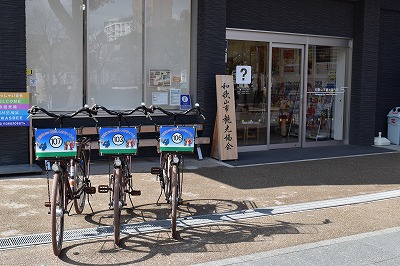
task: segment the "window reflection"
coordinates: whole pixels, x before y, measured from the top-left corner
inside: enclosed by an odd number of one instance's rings
[[[27,78],[28,91],[32,93],[32,103],[54,110],[74,110],[86,103],[90,105],[95,103],[106,105],[111,108],[134,108],[143,101],[150,104],[159,102],[159,96],[164,100],[167,108],[179,108],[179,101],[181,94],[190,94],[190,53],[191,11],[190,0],[120,0],[116,1],[96,0],[87,0],[87,6],[83,9],[83,0],[35,0],[26,2],[27,48],[27,69],[34,71]],[[150,70],[168,70],[170,83],[164,82],[161,86],[150,84]],[[87,11],[87,19],[85,24],[82,16]],[[86,28],[86,41],[85,48],[83,37]]]
[[[172,109],[180,107],[180,95],[185,94],[190,94],[190,26],[191,22],[190,1],[184,0],[151,0],[146,2],[146,55],[145,60],[146,72],[146,102],[167,107]],[[154,83],[154,80],[161,80],[164,82],[158,82]]]
[[[297,45],[289,45],[277,44],[269,50],[268,43],[242,40],[227,40],[226,69],[226,74],[233,75],[235,80],[237,66],[251,66],[251,84],[235,84],[235,96],[238,146],[269,145],[288,147],[304,141],[309,143],[317,141],[344,140],[344,104],[347,48],[343,47],[308,45],[308,61],[303,62],[304,47]],[[307,82],[303,82],[303,68],[307,73]],[[269,69],[269,51],[271,51],[271,69]],[[303,84],[307,83],[307,89],[303,89]],[[270,76],[270,89],[267,89]]]
[[[260,42],[229,40],[227,52],[227,74],[232,75],[236,78],[236,66],[251,66],[251,84],[235,84],[235,92],[237,135],[238,146],[261,145],[267,143],[267,106],[268,66],[268,44]]]
[[[83,18],[81,9],[82,1],[76,0],[54,1],[37,0],[33,1],[26,1],[27,33],[27,69],[33,70],[33,75],[27,76],[27,84],[28,92],[32,92],[32,104],[36,104],[50,109],[59,110],[68,110],[75,109],[82,106],[82,60],[83,56],[82,51],[82,24]]]
[[[308,68],[307,94],[306,113],[306,141],[336,140],[343,140],[343,134],[344,92],[345,62],[345,48],[338,47],[309,45]]]
[[[92,0],[89,3],[88,22],[88,101],[90,105],[95,103],[100,104],[114,108],[132,108],[138,106],[142,101],[142,55],[143,51],[142,46],[142,1],[122,0],[110,2],[104,2],[102,6],[98,6],[98,1]]]

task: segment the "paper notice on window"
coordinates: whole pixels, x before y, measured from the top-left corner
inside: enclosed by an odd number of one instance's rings
[[[181,90],[179,89],[175,89],[171,88],[170,91],[170,105],[175,105],[179,106],[180,104],[180,100]]]
[[[168,105],[168,92],[152,92],[152,105]]]
[[[171,86],[171,71],[169,70],[155,70],[151,69],[150,71],[149,69],[149,85],[152,86]]]

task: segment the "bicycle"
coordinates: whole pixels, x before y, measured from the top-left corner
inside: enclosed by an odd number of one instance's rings
[[[157,205],[163,193],[166,201],[171,206],[171,234],[174,239],[178,238],[176,227],[177,223],[177,211],[178,205],[182,204],[183,172],[184,154],[193,153],[195,144],[196,129],[194,126],[190,127],[186,126],[178,126],[177,121],[178,117],[188,115],[194,111],[205,120],[205,118],[201,112],[200,106],[196,103],[194,107],[184,112],[173,112],[165,110],[161,107],[155,106],[150,107],[152,113],[157,110],[172,118],[173,120],[173,126],[160,126],[159,129],[160,136],[159,137],[160,167],[151,167],[151,173],[157,175],[160,181],[161,191],[157,203]]]
[[[47,173],[50,169],[54,170],[52,189],[50,194],[50,186],[49,177],[47,174],[48,200],[44,205],[50,209],[51,219],[51,231],[52,247],[54,255],[59,256],[62,249],[64,226],[64,218],[65,214],[69,214],[73,205],[77,214],[81,214],[84,210],[86,197],[91,210],[93,211],[88,195],[95,194],[96,190],[91,184],[89,177],[90,171],[90,148],[91,140],[86,137],[77,138],[77,130],[74,128],[63,128],[63,123],[65,118],[72,118],[81,113],[87,113],[91,118],[93,111],[86,106],[71,114],[59,114],[53,113],[39,106],[32,106],[28,111],[29,115],[36,115],[39,111],[50,117],[55,118],[60,121],[60,128],[42,129],[35,128],[35,153],[38,160],[44,159]],[[67,209],[71,202],[71,206]]]
[[[118,117],[118,127],[99,127],[99,145],[100,155],[103,156],[111,155],[113,159],[113,174],[109,168],[109,185],[99,185],[98,189],[99,193],[109,193],[110,197],[109,207],[114,210],[114,220],[113,224],[114,230],[114,243],[118,246],[120,239],[120,231],[121,223],[120,219],[121,215],[121,209],[127,205],[126,200],[127,193],[130,201],[133,207],[131,196],[141,196],[141,190],[133,190],[131,168],[132,170],[132,161],[131,156],[137,154],[138,139],[136,127],[121,127],[121,119],[138,111],[140,111],[148,117],[148,110],[143,103],[142,105],[132,110],[124,111],[120,111],[110,110],[101,105],[95,105],[91,108],[96,112],[101,109],[110,115]]]

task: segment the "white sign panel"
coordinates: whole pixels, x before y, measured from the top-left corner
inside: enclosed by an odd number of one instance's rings
[[[182,90],[178,89],[171,88],[170,91],[170,105],[180,105],[180,101],[181,91]]]
[[[250,84],[251,82],[251,66],[236,66],[236,84]]]
[[[152,105],[167,105],[168,103],[168,92],[152,92]]]

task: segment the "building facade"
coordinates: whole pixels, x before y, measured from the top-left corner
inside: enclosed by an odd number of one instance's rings
[[[311,0],[301,1],[289,0],[211,1],[171,0],[71,1],[17,1],[11,3],[1,1],[0,26],[0,56],[3,63],[0,67],[0,92],[31,92],[31,103],[56,111],[73,111],[85,104],[91,105],[95,103],[117,109],[134,108],[142,102],[159,105],[172,110],[180,110],[180,97],[188,96],[204,108],[206,118],[203,135],[212,137],[217,106],[215,75],[233,75],[238,152],[249,152],[258,150],[343,144],[372,145],[374,137],[380,132],[387,134],[387,114],[400,100],[400,78],[396,65],[399,58],[400,2],[392,0]],[[0,164],[28,163],[31,152],[29,146],[29,129],[25,127],[0,127],[2,139]],[[53,121],[40,116],[32,121],[33,127],[53,127]],[[70,122],[72,126],[93,126],[93,121],[87,118],[78,118]],[[209,156],[211,145],[203,146],[203,153]],[[146,123],[145,118],[135,119],[135,123]],[[101,121],[109,123],[109,118],[105,117]],[[156,117],[162,123],[164,117]],[[156,152],[149,149],[148,154]]]

